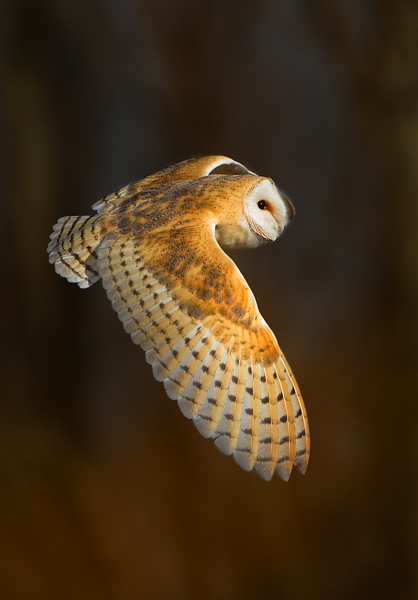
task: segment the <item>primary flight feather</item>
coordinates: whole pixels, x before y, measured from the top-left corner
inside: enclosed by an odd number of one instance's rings
[[[271,179],[257,176],[239,163],[222,156],[211,156],[182,162],[125,187],[93,205],[97,215],[60,218],[54,228],[48,248],[49,259],[59,274],[83,288],[90,286],[101,278],[113,307],[133,341],[143,347],[156,379],[163,382],[168,396],[177,401],[184,415],[192,419],[203,436],[212,438],[222,453],[234,456],[235,461],[246,471],[254,469],[263,479],[270,480],[275,472],[286,481],[294,464],[304,473],[308,465],[310,440],[305,407],[295,379],[274,335],[259,312],[254,296],[241,273],[222,248],[254,247],[277,239],[294,213],[290,202],[277,188]]]

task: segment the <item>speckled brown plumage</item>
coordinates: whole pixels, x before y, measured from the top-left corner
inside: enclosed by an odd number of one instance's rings
[[[236,266],[220,247],[254,246],[277,237],[292,214],[290,204],[277,190],[271,180],[257,176],[238,163],[224,157],[206,157],[180,163],[128,186],[95,204],[98,215],[91,217],[65,217],[55,225],[48,251],[57,272],[81,287],[88,287],[100,278],[125,329],[144,350],[157,380],[163,381],[168,396],[178,401],[183,414],[192,419],[203,436],[213,438],[217,447],[225,454],[232,454],[239,465],[246,470],[254,469],[264,479],[271,479],[274,472],[287,481],[294,463],[305,473],[309,456],[309,432],[305,409],[298,386],[273,334],[259,313],[253,294]],[[267,210],[257,199],[266,197],[269,214],[256,212]]]

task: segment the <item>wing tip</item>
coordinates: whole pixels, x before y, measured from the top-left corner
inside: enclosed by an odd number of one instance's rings
[[[307,471],[308,467],[308,456],[306,459],[300,462],[296,463],[295,464],[302,475],[305,475]]]

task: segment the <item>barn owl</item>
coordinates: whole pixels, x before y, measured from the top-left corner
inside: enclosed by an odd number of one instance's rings
[[[183,414],[192,420],[203,437],[213,438],[216,446],[224,455],[233,455],[237,464],[247,471],[254,470],[263,479],[270,480],[275,472],[287,482],[294,464],[304,473],[308,464],[310,441],[306,411],[297,383],[273,333],[259,312],[256,301],[243,276],[223,249],[255,247],[277,239],[294,213],[292,205],[269,178],[258,176],[234,160],[220,155],[184,161],[129,185],[94,204],[95,216],[63,216],[54,227],[48,248],[49,258],[57,273],[85,289],[101,278],[112,305],[133,341],[141,346],[157,380],[163,382],[167,395],[177,401]]]

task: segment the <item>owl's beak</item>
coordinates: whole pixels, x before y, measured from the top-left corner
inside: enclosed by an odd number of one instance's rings
[[[282,193],[284,192],[280,192],[280,194],[286,207],[287,216],[289,221],[294,217],[295,213],[295,211],[293,205],[289,199]]]

